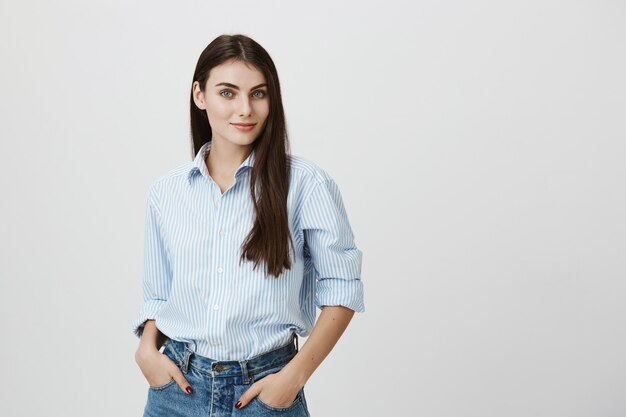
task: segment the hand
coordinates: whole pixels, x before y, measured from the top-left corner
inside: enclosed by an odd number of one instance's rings
[[[190,385],[177,365],[166,355],[155,349],[147,352],[143,351],[138,351],[135,356],[136,362],[140,368],[149,385],[155,387],[163,385],[174,379],[181,389],[189,395],[192,391]]]
[[[240,405],[236,408],[243,408],[256,396],[265,404],[275,407],[287,407],[293,404],[299,391],[303,387],[283,372],[284,367],[281,371],[266,376],[251,385],[249,389],[240,397],[238,402]]]

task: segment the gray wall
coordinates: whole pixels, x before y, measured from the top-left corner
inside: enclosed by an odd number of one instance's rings
[[[281,78],[293,152],[313,160],[333,175],[341,189],[357,242],[364,254],[365,313],[356,315],[338,344],[305,385],[311,416],[427,416],[431,417],[626,416],[626,322],[626,192],[626,123],[626,5],[619,1],[484,1],[286,2],[40,1],[4,2],[0,5],[1,98],[0,151],[0,326],[1,342],[0,416],[139,416],[147,398],[147,383],[133,360],[138,341],[129,328],[140,306],[145,197],[149,183],[160,174],[190,158],[188,127],[189,88],[198,53],[218,34],[240,32],[253,37],[271,53]]]

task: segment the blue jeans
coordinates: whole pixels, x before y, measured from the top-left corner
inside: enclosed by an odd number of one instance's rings
[[[298,352],[298,339],[294,333],[294,339],[287,345],[244,361],[217,361],[197,354],[190,349],[187,343],[169,339],[165,343],[163,353],[175,362],[193,389],[191,394],[185,394],[173,379],[164,385],[149,388],[147,403],[144,410],[144,417],[268,417],[272,416],[295,417],[310,417],[307,406],[303,388],[298,393],[293,403],[285,407],[276,407],[265,403],[256,396],[244,408],[236,409],[235,404],[243,393],[255,382],[268,375],[280,371]]]

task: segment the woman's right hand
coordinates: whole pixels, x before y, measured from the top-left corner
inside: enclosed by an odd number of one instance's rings
[[[166,355],[155,349],[152,349],[148,351],[138,350],[135,355],[135,360],[147,381],[150,386],[155,387],[161,386],[166,384],[173,379],[174,379],[182,391],[190,394],[192,390],[190,385],[177,365]]]

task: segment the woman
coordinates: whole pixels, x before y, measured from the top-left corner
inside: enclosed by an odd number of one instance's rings
[[[132,330],[141,339],[134,358],[150,386],[144,416],[309,416],[303,386],[329,353],[356,312],[364,311],[361,271],[362,253],[355,244],[338,186],[326,172],[305,158],[290,155],[278,75],[272,59],[258,43],[244,35],[221,35],[211,42],[199,57],[191,89],[191,132],[195,158],[155,179],[150,188],[147,201],[144,271],[144,302]],[[309,336],[304,346],[298,347],[298,336]],[[316,322],[316,307],[322,310]]]

